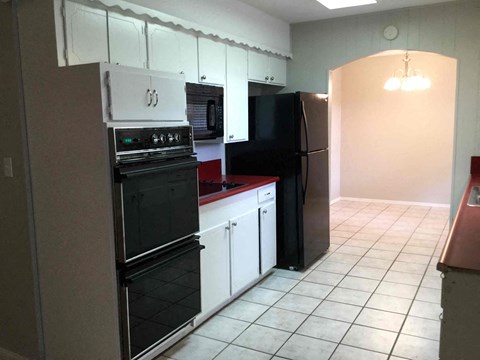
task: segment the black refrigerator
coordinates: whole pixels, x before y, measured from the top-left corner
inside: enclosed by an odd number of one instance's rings
[[[277,187],[277,267],[295,270],[300,270],[310,265],[327,250],[330,244],[329,237],[329,201],[328,138],[328,98],[322,94],[298,92],[296,93],[249,97],[249,141],[226,145],[226,165],[228,174],[257,175],[268,175],[281,177]]]

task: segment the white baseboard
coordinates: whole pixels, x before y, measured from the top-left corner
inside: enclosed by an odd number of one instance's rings
[[[0,360],[28,360],[28,359],[18,354],[7,350],[3,348],[0,348]]]
[[[332,200],[330,200],[330,205],[332,205],[336,203],[341,200],[341,197],[338,197]]]
[[[337,202],[341,200],[365,202],[382,203],[394,204],[403,205],[424,206],[440,208],[450,208],[450,204],[429,203],[419,202],[401,201],[389,200],[371,199],[363,198],[345,197],[341,197],[333,201]]]

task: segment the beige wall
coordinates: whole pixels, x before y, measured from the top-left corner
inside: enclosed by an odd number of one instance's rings
[[[329,94],[330,94],[329,105],[329,144],[330,156],[329,161],[330,183],[330,201],[337,200],[341,195],[340,189],[341,161],[341,137],[342,115],[342,99],[343,95],[342,86],[342,67],[330,73]]]
[[[432,81],[431,89],[417,92],[385,91],[382,86],[394,69],[403,67],[403,55],[370,57],[354,62],[342,67],[341,158],[341,197],[349,197],[446,204],[450,203],[454,129],[456,69],[456,60],[435,54],[412,52],[410,66],[422,69]]]
[[[12,3],[0,3],[0,160],[2,164],[0,176],[0,329],[0,360],[16,354],[29,359],[41,358],[41,348],[40,323],[37,319],[38,313],[38,297],[36,281],[36,264],[32,254],[34,250],[31,238],[30,200],[28,168],[25,160],[27,156],[25,144],[26,136],[23,114],[19,107],[22,100],[15,36],[15,24],[12,12]],[[14,177],[3,177],[3,160],[6,156],[12,158]]]
[[[453,190],[451,201],[453,214],[455,212],[468,180],[470,171],[470,156],[480,154],[480,65],[479,59],[480,45],[478,38],[480,31],[480,1],[458,1],[432,6],[427,6],[321,21],[292,24],[292,47],[293,59],[288,64],[288,87],[284,91],[298,90],[318,92],[325,92],[328,88],[328,72],[352,61],[386,50],[397,49],[407,49],[433,52],[458,59],[455,131]],[[383,38],[383,29],[390,24],[397,25],[400,34],[393,42]]]

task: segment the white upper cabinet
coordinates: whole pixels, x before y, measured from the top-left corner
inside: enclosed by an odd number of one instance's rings
[[[108,47],[107,20],[107,11],[93,8],[68,1],[66,1],[64,6],[65,26],[65,31],[67,47],[66,52],[68,65],[72,65],[99,62],[109,62]]]
[[[197,41],[196,36],[183,32],[174,30],[164,26],[148,23],[148,30],[149,68],[155,70],[184,74],[187,82],[198,83],[198,64]]]
[[[109,12],[108,17],[108,25],[110,60],[111,63],[141,68],[147,68],[146,36],[145,31],[145,22],[140,20],[115,13]]]
[[[270,84],[284,86],[286,85],[286,59],[251,50],[248,50],[248,80],[250,81]]]
[[[220,85],[225,85],[226,71],[226,47],[225,43],[220,42],[205,38],[199,37],[198,40],[198,60],[199,76],[198,81],[202,83]]]
[[[286,86],[286,72],[287,74],[286,66],[287,64],[285,59],[272,56],[268,56],[269,63],[268,67],[270,75],[269,82],[271,84]]]
[[[182,122],[186,122],[186,99],[184,81],[184,76],[170,73],[157,73],[153,74],[149,71],[145,71],[119,67],[117,69],[108,71],[109,112],[111,117],[107,120],[120,121],[151,121]]]
[[[231,142],[248,141],[248,99],[247,60],[247,50],[238,47],[227,46],[226,51],[227,66],[226,71],[225,104],[226,107],[225,112],[226,116],[225,127],[225,142],[229,143]]]

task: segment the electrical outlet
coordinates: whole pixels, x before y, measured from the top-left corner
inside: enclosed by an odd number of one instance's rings
[[[7,177],[12,177],[13,179],[13,172],[12,159],[11,157],[7,157],[3,159],[4,176]]]

